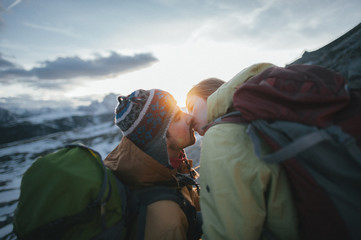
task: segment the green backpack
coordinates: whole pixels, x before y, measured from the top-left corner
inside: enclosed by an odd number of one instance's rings
[[[25,173],[21,183],[19,202],[14,214],[14,231],[19,239],[101,239],[105,238],[118,239],[124,238],[126,234],[125,222],[126,218],[128,189],[104,165],[100,155],[96,152],[82,145],[70,145],[58,151],[37,159]]]

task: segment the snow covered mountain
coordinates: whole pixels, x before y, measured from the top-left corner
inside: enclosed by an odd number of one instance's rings
[[[22,140],[34,138],[56,133],[78,129],[107,122],[111,125],[114,117],[114,109],[116,105],[116,94],[109,94],[104,98],[102,102],[94,101],[88,106],[82,106],[75,109],[69,108],[56,109],[44,108],[31,111],[27,110],[23,110],[21,114],[12,112],[8,109],[0,108],[0,132],[2,133],[0,137],[0,145]]]
[[[0,108],[0,126],[3,125],[4,125],[10,122],[15,122],[17,117],[18,117],[17,114],[11,112],[6,109],[2,108]]]

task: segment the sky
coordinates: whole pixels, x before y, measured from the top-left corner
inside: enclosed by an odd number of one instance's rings
[[[180,106],[185,106],[186,94],[190,88],[203,79],[214,77],[227,81],[243,69],[253,64],[261,62],[269,62],[279,66],[284,66],[301,57],[304,51],[314,51],[338,38],[361,22],[361,0],[355,0],[203,0],[78,0],[74,1],[66,0],[57,1],[45,0],[0,0],[0,107],[15,108],[60,107],[70,105],[87,105],[93,100],[101,100],[106,94],[113,93],[126,96],[136,89],[149,89],[156,88],[168,91],[174,96]]]

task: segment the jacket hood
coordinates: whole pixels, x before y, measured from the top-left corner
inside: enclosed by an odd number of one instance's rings
[[[225,83],[212,94],[208,97],[207,102],[207,116],[208,122],[211,122],[217,118],[231,111],[232,111],[233,106],[232,102],[234,93],[240,85],[250,78],[262,72],[268,68],[274,66],[273,64],[269,63],[259,63],[249,66],[251,67],[246,68],[233,77],[232,79]]]
[[[104,163],[109,169],[111,169],[118,178],[125,183],[133,187],[137,188],[155,185],[156,183],[161,182],[169,182],[174,180],[176,173],[176,169],[170,169],[164,166],[152,158],[139,148],[130,140],[126,137],[123,137],[121,141],[115,149],[105,158]]]

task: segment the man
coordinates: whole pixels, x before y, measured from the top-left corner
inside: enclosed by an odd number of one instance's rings
[[[146,90],[139,89],[127,96],[119,96],[115,114],[115,123],[122,131],[123,137],[120,143],[105,159],[105,165],[111,169],[119,179],[130,186],[132,190],[144,189],[160,185],[179,189],[186,201],[199,211],[199,201],[198,192],[189,185],[185,187],[181,179],[187,179],[182,173],[194,176],[190,161],[185,157],[184,148],[195,143],[195,138],[191,116],[181,111],[173,97],[167,92],[158,89]],[[144,239],[184,239],[195,238],[192,224],[188,220],[186,214],[176,202],[168,200],[161,200],[150,204],[147,208]],[[131,233],[131,238],[135,237],[137,230],[139,233],[139,226],[135,226]]]

